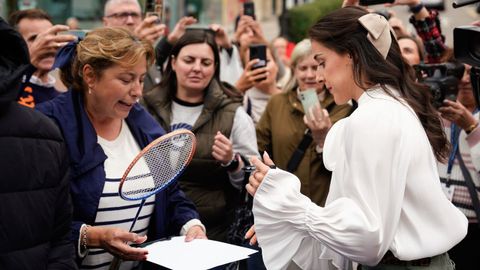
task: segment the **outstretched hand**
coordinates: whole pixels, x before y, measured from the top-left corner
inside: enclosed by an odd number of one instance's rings
[[[253,70],[253,66],[259,62],[261,61],[258,59],[254,59],[249,61],[246,65],[242,74],[235,84],[235,87],[239,90],[244,93],[248,90],[252,88],[255,84],[264,79],[268,76],[267,66],[254,69]]]
[[[187,232],[185,239],[186,242],[189,242],[194,240],[195,239],[208,239],[205,233],[205,232],[201,226],[195,225],[197,226],[192,226]]]
[[[89,246],[102,248],[106,250],[110,253],[124,260],[140,261],[145,260],[148,253],[148,249],[133,247],[128,244],[140,244],[145,242],[147,238],[146,236],[140,236],[135,233],[129,232],[123,229],[113,227],[93,226],[88,231],[88,237],[87,242]]]
[[[310,111],[305,114],[304,118],[304,122],[311,131],[313,139],[319,147],[323,148],[324,142],[327,134],[332,125],[327,109],[322,109],[317,105],[310,108]]]
[[[446,119],[454,123],[462,129],[467,130],[471,125],[475,125],[478,121],[468,109],[464,105],[457,101],[445,100],[444,99],[443,106],[438,109],[441,114],[442,118]]]
[[[144,39],[153,44],[157,39],[164,35],[166,27],[166,25],[164,24],[157,24],[158,17],[156,16],[150,16],[146,18],[134,29],[134,34],[140,39]]]
[[[257,239],[255,229],[255,225],[252,225],[248,231],[247,231],[245,235],[245,239],[250,239],[249,244],[251,245],[255,245],[257,243]]]
[[[253,172],[249,178],[249,182],[246,186],[246,189],[250,195],[254,196],[257,190],[264,178],[268,171],[271,167],[269,166],[274,166],[274,164],[267,153],[268,152],[264,152],[263,157],[264,163],[257,158],[256,156],[252,156],[250,160],[251,164],[257,168]]]
[[[61,32],[69,30],[69,27],[64,25],[54,25],[45,31],[37,35],[35,39],[29,47],[30,60],[32,65],[38,68],[39,63],[46,57],[55,56],[58,50],[69,42],[73,41],[78,38],[70,34],[58,34]]]
[[[182,17],[177,23],[174,28],[170,33],[167,38],[168,42],[173,45],[174,44],[185,34],[187,25],[188,26],[197,23],[197,20],[193,17]]]

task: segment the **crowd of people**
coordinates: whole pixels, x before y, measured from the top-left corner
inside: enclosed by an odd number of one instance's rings
[[[260,255],[250,257],[248,264],[228,264],[215,269],[441,269],[467,269],[480,264],[475,254],[476,244],[480,241],[477,203],[480,186],[480,115],[470,75],[472,67],[458,62],[444,40],[437,11],[427,9],[420,0],[396,0],[393,5],[409,6],[414,33],[410,33],[398,17],[359,6],[358,0],[345,0],[342,7],[325,16],[309,29],[308,37],[295,44],[283,36],[267,41],[259,21],[248,15],[238,15],[233,38],[219,23],[197,28],[198,19],[190,16],[182,17],[171,30],[155,16],[144,17],[138,0],[106,0],[102,27],[88,30],[84,37],[74,36],[69,30],[78,29],[78,21],[70,18],[67,25],[54,25],[50,16],[41,9],[19,10],[0,20],[1,51],[0,56],[0,142],[4,176],[0,182],[1,213],[0,228],[0,269],[111,269],[120,258],[120,269],[159,269],[147,261],[148,251],[143,244],[177,235],[185,235],[185,241],[208,239],[230,243],[243,193],[248,192],[253,219],[245,237]],[[117,189],[129,164],[148,144],[164,134],[185,128],[195,134],[197,145],[191,163],[172,184],[142,202],[124,200]],[[434,106],[430,89],[422,82],[426,74],[418,71],[420,65],[452,63],[459,67],[456,100],[442,100],[440,106]],[[265,60],[251,57],[259,45],[265,49]],[[307,92],[313,94],[316,103],[309,108],[304,99]]]

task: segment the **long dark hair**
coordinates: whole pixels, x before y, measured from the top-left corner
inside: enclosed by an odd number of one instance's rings
[[[361,7],[350,6],[333,11],[318,21],[309,31],[310,38],[341,55],[349,54],[354,61],[353,70],[354,80],[357,86],[365,90],[369,87],[365,83],[380,84],[386,93],[395,98],[395,97],[385,86],[390,85],[399,91],[401,96],[416,113],[426,133],[437,160],[444,161],[449,153],[450,145],[445,135],[440,117],[431,102],[431,95],[429,90],[416,82],[415,73],[412,67],[407,64],[401,54],[399,46],[392,33],[392,42],[386,61],[367,38],[367,31],[357,20],[364,15],[369,13]]]
[[[195,30],[191,31],[188,31],[176,42],[171,51],[168,60],[166,68],[161,80],[160,85],[160,89],[167,89],[171,98],[175,95],[177,87],[177,81],[176,74],[172,67],[171,61],[172,57],[177,57],[182,48],[188,45],[195,44],[201,44],[205,43],[212,49],[214,57],[215,72],[213,77],[209,84],[208,88],[213,81],[217,82],[220,87],[227,96],[232,97],[238,97],[239,93],[235,91],[224,86],[220,81],[220,60],[219,51],[217,45],[215,41],[214,34],[207,30]]]

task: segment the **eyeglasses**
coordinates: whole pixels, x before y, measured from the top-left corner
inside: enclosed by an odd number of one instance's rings
[[[125,21],[130,17],[134,20],[139,20],[141,16],[139,13],[133,12],[124,12],[120,13],[114,13],[105,17],[109,18],[113,18],[119,20]]]

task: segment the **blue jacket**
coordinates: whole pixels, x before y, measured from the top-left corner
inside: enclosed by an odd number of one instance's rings
[[[79,231],[82,224],[93,224],[95,219],[98,206],[103,189],[105,180],[104,162],[107,158],[102,148],[97,142],[97,134],[86,113],[82,94],[71,90],[54,99],[36,106],[37,109],[56,121],[62,132],[68,148],[70,159],[71,181],[71,191],[74,208],[71,239],[78,248]],[[192,202],[188,200],[179,188],[178,184],[175,180],[168,188],[156,194],[154,212],[148,230],[148,241],[154,240],[173,235],[178,235],[183,225],[190,220],[199,217]],[[166,133],[145,110],[136,103],[125,120],[138,144],[142,149],[152,141]]]

